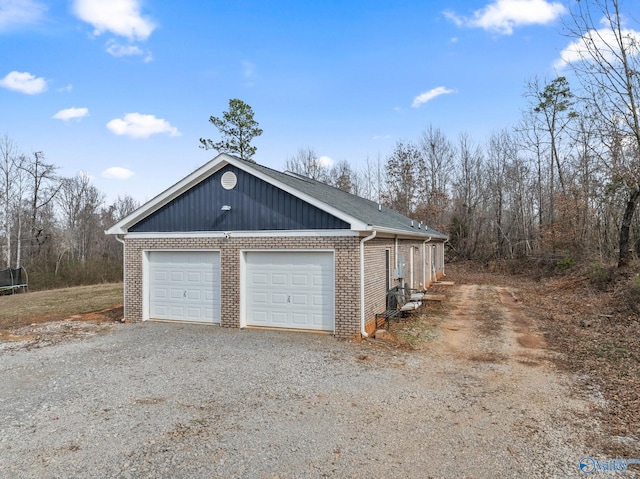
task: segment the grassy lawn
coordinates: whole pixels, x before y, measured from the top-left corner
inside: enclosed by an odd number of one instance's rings
[[[108,283],[103,284],[68,288],[10,295],[0,296],[0,330],[4,330],[38,322],[57,320],[94,312],[116,307],[122,304],[123,298],[123,283]]]

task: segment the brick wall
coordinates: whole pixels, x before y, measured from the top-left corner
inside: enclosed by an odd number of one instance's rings
[[[272,237],[232,238],[168,238],[148,239],[130,238],[126,239],[125,254],[126,259],[125,278],[125,318],[131,321],[139,321],[143,319],[143,254],[144,250],[165,249],[212,249],[220,251],[221,263],[221,327],[240,327],[240,259],[242,250],[253,249],[285,250],[290,249],[329,249],[335,251],[335,333],[337,337],[352,338],[359,335],[360,325],[359,307],[360,301],[359,264],[359,237]]]
[[[395,264],[394,239],[383,239],[375,238],[365,243],[365,326],[366,332],[370,333],[374,331],[376,327],[375,322],[375,314],[386,311],[387,278],[386,249],[390,251],[390,277],[393,278],[393,269]],[[398,283],[390,279],[390,287],[394,286]]]
[[[171,238],[149,239],[126,239],[125,300],[125,317],[131,321],[140,321],[143,317],[143,286],[142,282],[143,260],[143,251],[158,249],[211,249],[220,251],[221,263],[221,327],[240,327],[240,259],[242,250],[258,249],[273,250],[300,249],[316,249],[333,250],[335,254],[335,336],[342,338],[352,338],[360,336],[360,278],[359,245],[361,238],[353,237],[270,237],[232,238]],[[386,310],[386,250],[389,250],[390,264],[390,288],[401,284],[392,278],[396,263],[394,238],[375,238],[365,243],[365,322],[367,333],[375,330],[375,314]],[[404,253],[406,265],[404,282],[409,283],[411,247],[414,247],[414,281],[412,287],[420,289],[429,285],[429,266],[427,264],[426,279],[423,275],[423,263],[429,259],[424,257],[423,241],[415,240],[398,240],[398,253]]]
[[[365,243],[365,316],[366,332],[372,332],[375,328],[375,315],[386,310],[386,289],[387,285],[386,274],[386,250],[389,250],[391,278],[389,284],[390,288],[402,285],[400,279],[393,279],[393,274],[396,267],[396,244],[393,238],[376,238]],[[405,262],[405,277],[402,281],[412,288],[420,290],[427,288],[434,279],[430,274],[430,262],[429,250],[425,256],[424,241],[414,240],[398,240],[397,251],[399,256],[404,254]],[[410,260],[412,247],[413,249],[413,283],[409,284],[411,279]],[[431,249],[431,243],[426,247]]]

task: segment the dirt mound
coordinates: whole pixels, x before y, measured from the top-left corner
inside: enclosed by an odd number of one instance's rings
[[[46,346],[70,339],[78,339],[107,331],[112,325],[119,324],[123,317],[123,305],[118,305],[99,311],[76,315],[64,318],[58,317],[61,315],[41,315],[24,318],[20,325],[0,330],[0,350],[8,350]]]

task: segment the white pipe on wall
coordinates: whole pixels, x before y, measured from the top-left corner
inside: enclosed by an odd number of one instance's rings
[[[121,318],[121,322],[124,322],[126,319],[126,307],[127,309],[126,294],[127,283],[126,274],[126,244],[123,238],[120,238],[118,234],[114,235],[115,239],[123,245],[123,301],[124,305],[123,312],[123,318]]]
[[[365,329],[365,278],[364,255],[364,243],[376,237],[377,232],[374,230],[371,235],[364,238],[360,241],[360,312],[361,334],[365,338],[369,336]]]

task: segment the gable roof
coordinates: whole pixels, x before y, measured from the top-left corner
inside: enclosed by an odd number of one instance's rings
[[[230,164],[255,176],[341,219],[350,225],[353,231],[367,231],[376,230],[380,232],[403,236],[415,236],[446,240],[446,235],[419,223],[393,210],[374,202],[343,191],[312,179],[288,172],[282,172],[223,153],[219,155],[121,220],[105,232],[109,234],[126,234],[129,228],[170,202],[226,165]]]

